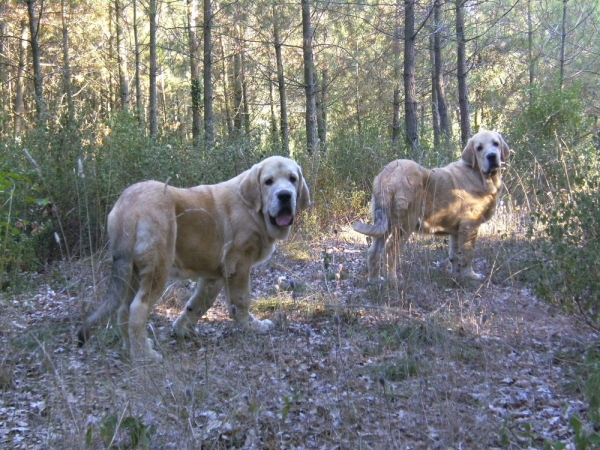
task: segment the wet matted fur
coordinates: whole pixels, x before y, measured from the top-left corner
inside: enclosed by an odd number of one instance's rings
[[[220,291],[224,288],[231,317],[243,328],[263,332],[273,327],[271,320],[257,320],[250,312],[250,270],[253,265],[268,258],[274,250],[275,241],[287,238],[296,215],[310,205],[310,195],[300,167],[291,159],[275,156],[266,159],[231,180],[213,185],[202,185],[186,189],[172,187],[158,181],[147,181],[135,184],[125,190],[109,214],[107,226],[113,263],[110,285],[99,308],[86,319],[78,335],[80,347],[88,339],[92,330],[104,321],[118,308],[117,318],[125,346],[133,359],[161,359],[161,355],[153,349],[146,330],[148,315],[163,292],[169,277],[179,279],[199,279],[195,291],[173,326],[174,333],[179,336],[191,335],[198,320],[212,305]]]
[[[493,216],[502,185],[501,176],[501,165],[508,157],[510,149],[500,134],[492,131],[482,131],[471,137],[463,151],[461,160],[440,168],[429,170],[410,160],[397,160],[389,163],[374,180],[371,208],[374,225],[368,225],[358,222],[353,226],[356,231],[375,238],[368,252],[367,262],[370,281],[379,281],[383,261],[383,276],[394,282],[396,281],[396,259],[401,256],[405,242],[413,232],[427,233],[450,236],[450,248],[449,257],[454,275],[478,279],[484,278],[472,270],[473,250],[479,226]],[[385,257],[381,257],[385,246]]]

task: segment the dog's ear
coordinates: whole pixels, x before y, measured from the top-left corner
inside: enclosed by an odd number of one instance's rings
[[[511,150],[510,149],[508,145],[503,138],[503,136],[499,133],[497,133],[498,137],[500,141],[501,156],[501,160],[502,162],[506,162],[509,156]]]
[[[310,193],[304,177],[300,168],[298,168],[299,176],[300,181],[301,179],[301,185],[298,191],[297,196],[297,206],[298,212],[307,209],[311,204]]]
[[[261,167],[260,163],[253,166],[253,167],[246,171],[239,186],[239,192],[242,199],[248,207],[258,212],[262,207],[262,197],[260,187],[260,179]]]
[[[467,144],[462,153],[462,158],[469,166],[476,169],[478,165],[477,160],[477,156],[475,150],[475,144],[473,138],[470,138]]]

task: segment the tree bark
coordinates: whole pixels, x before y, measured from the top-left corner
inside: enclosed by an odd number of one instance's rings
[[[527,15],[528,37],[528,48],[529,80],[529,108],[531,109],[533,105],[533,92],[535,72],[535,64],[533,56],[533,30],[531,8],[531,0],[527,0]]]
[[[121,109],[128,112],[130,104],[129,79],[126,52],[122,26],[123,14],[122,0],[115,0],[115,22],[117,45],[117,50],[119,83],[120,103]]]
[[[434,148],[439,148],[441,141],[440,119],[439,115],[437,91],[436,87],[437,81],[436,79],[434,42],[435,28],[435,23],[434,25],[434,29],[430,37],[429,44],[430,42],[430,53],[431,75],[431,102],[432,124],[434,139]]]
[[[0,5],[0,136],[6,133],[10,107],[10,100],[8,92],[8,86],[7,81],[9,76],[8,59],[5,53],[5,44],[7,25],[5,21],[6,7],[6,3],[2,2]]]
[[[39,22],[35,7],[36,0],[26,0],[29,20],[30,40],[34,77],[34,87],[37,116],[38,123],[42,123],[46,112],[45,109],[45,103],[43,93],[43,75],[41,67],[41,57],[38,39],[39,31]],[[39,16],[41,19],[41,11]]]
[[[567,4],[568,0],[563,0],[563,12],[562,16],[561,37],[560,60],[560,72],[559,87],[562,92],[564,84],[565,60],[566,31]]]
[[[314,66],[312,42],[313,31],[311,21],[310,0],[301,0],[302,10],[303,45],[304,79],[306,99],[306,112],[305,116],[306,126],[307,150],[310,155],[318,150],[317,117],[315,92],[314,73]]]
[[[322,152],[325,152],[327,147],[327,113],[328,91],[328,86],[329,82],[328,77],[328,70],[325,66],[321,72],[322,77],[318,87],[317,100],[317,112],[318,114],[317,119],[319,143]]]
[[[157,64],[156,41],[156,32],[157,26],[156,21],[158,0],[150,0],[149,5],[148,13],[150,24],[150,45],[149,78],[149,134],[151,138],[155,138],[157,136],[158,128],[157,117],[158,113],[157,100]]]
[[[418,107],[415,80],[415,41],[416,37],[415,30],[415,0],[405,0],[405,29],[404,52],[404,78],[405,100],[405,113],[406,135],[407,144],[412,153],[415,154],[419,147],[418,122]]]
[[[400,20],[401,8],[401,0],[397,0],[396,5],[396,23],[394,31],[393,40],[394,67],[393,80],[394,85],[393,98],[393,110],[392,133],[392,142],[397,143],[400,135],[401,126],[400,121],[400,113],[401,99],[400,82],[401,60],[401,24]]]
[[[203,8],[204,18],[203,29],[204,27],[204,52],[203,56],[204,70],[204,116],[205,138],[205,145],[209,148],[214,147],[214,127],[213,104],[212,69],[212,26],[213,16],[211,0],[204,0]]]
[[[461,142],[463,147],[466,146],[471,134],[470,123],[470,111],[468,94],[467,77],[466,52],[466,45],[464,31],[464,17],[463,6],[466,0],[456,0],[456,27],[457,49],[457,72],[458,90],[461,134]]]
[[[63,53],[63,81],[64,89],[67,101],[67,126],[69,127],[73,124],[75,113],[72,93],[71,74],[69,51],[69,46],[68,31],[65,7],[65,0],[61,0],[62,35]]]
[[[144,121],[141,80],[141,59],[139,45],[137,19],[137,0],[133,0],[133,29],[134,37],[135,59],[135,78],[136,100],[136,115],[139,124],[142,128]]]
[[[199,61],[199,45],[197,35],[197,26],[198,0],[187,0],[189,48],[190,56],[190,68],[192,115],[192,135],[194,148],[198,149],[200,144],[202,127],[201,110],[201,96],[202,98]]]
[[[273,6],[274,40],[274,44],[276,57],[277,75],[277,80],[279,93],[280,115],[280,129],[282,150],[283,154],[289,156],[289,138],[287,106],[287,101],[286,84],[284,74],[284,70],[281,50],[282,46],[280,36],[280,26],[275,6]]]
[[[242,62],[241,54],[238,46],[235,52],[234,57],[233,73],[234,83],[234,128],[239,136],[243,126],[243,113],[242,115],[243,97]]]
[[[14,136],[19,137],[22,133],[24,101],[24,80],[26,65],[27,46],[28,42],[27,38],[28,26],[26,20],[21,20],[21,39],[19,53],[19,63],[17,71],[16,94],[15,98],[14,119]]]
[[[226,117],[226,123],[228,136],[232,137],[234,132],[233,121],[231,113],[230,103],[229,80],[229,69],[226,62],[230,57],[226,57],[225,47],[223,43],[223,39],[221,36],[219,39],[221,54],[222,65],[224,97],[224,101]]]
[[[439,120],[439,126],[442,137],[446,145],[450,143],[450,124],[445,90],[444,73],[444,66],[442,54],[442,31],[443,29],[441,21],[441,0],[436,0],[434,6],[434,22],[435,30],[433,35],[434,47],[434,87],[436,94],[436,104]]]

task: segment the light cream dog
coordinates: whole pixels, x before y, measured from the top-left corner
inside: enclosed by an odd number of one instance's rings
[[[288,238],[295,215],[310,205],[310,195],[300,167],[291,159],[275,156],[266,159],[231,180],[214,185],[203,185],[187,189],[174,188],[158,181],[148,181],[135,184],[125,190],[108,216],[108,232],[113,263],[110,285],[101,305],[85,322],[78,335],[80,347],[89,338],[90,332],[118,308],[118,321],[125,346],[133,359],[161,359],[161,355],[152,348],[146,330],[148,315],[163,292],[169,277],[179,279],[199,279],[195,291],[172,329],[177,336],[192,335],[196,323],[212,305],[220,291],[224,288],[230,315],[242,328],[264,332],[274,326],[270,320],[257,320],[250,312],[250,270],[253,265],[268,258],[274,250],[275,241]]]
[[[462,154],[462,160],[452,163],[445,167],[429,170],[410,160],[397,160],[388,164],[375,179],[371,204],[374,225],[368,225],[358,222],[353,226],[356,231],[375,238],[368,252],[367,262],[370,281],[379,281],[382,252],[385,246],[385,257],[383,263],[383,276],[392,282],[396,282],[396,260],[401,255],[405,242],[413,232],[427,233],[450,236],[450,248],[449,257],[454,275],[482,279],[482,275],[476,274],[472,268],[473,250],[479,226],[493,216],[501,188],[501,165],[508,157],[510,150],[500,134],[492,131],[482,131],[473,136],[468,142]]]

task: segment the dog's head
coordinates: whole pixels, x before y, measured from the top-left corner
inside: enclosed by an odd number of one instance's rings
[[[289,235],[292,225],[297,214],[310,206],[310,193],[299,165],[291,159],[279,156],[272,156],[255,165],[244,174],[240,186],[240,194],[245,204],[254,210],[263,213],[268,231],[270,236],[277,239],[284,239]]]
[[[504,163],[508,158],[510,150],[500,133],[492,131],[481,131],[473,136],[468,142],[462,154],[462,159],[470,166],[480,171],[487,176],[493,176],[497,174],[503,161]]]

